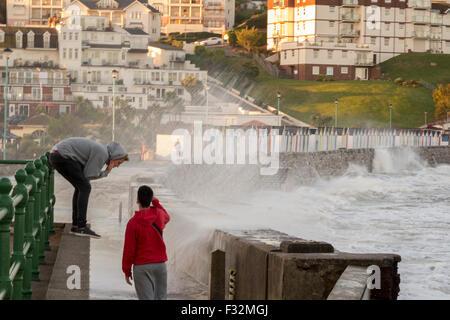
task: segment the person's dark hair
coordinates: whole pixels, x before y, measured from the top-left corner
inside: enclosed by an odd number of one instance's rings
[[[145,185],[142,185],[138,190],[138,200],[142,207],[147,208],[145,207],[150,207],[151,202],[153,198],[153,191],[149,186]]]

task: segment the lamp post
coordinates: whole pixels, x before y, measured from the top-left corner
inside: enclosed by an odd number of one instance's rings
[[[278,122],[278,126],[281,126],[280,109],[280,103],[281,95],[280,91],[277,91],[277,108]]]
[[[338,104],[338,100],[336,97],[335,102],[335,128],[337,128],[337,116]]]
[[[115,139],[115,87],[116,79],[118,75],[118,71],[114,69],[111,73],[113,80],[113,93],[112,112],[112,140],[114,143]]]
[[[9,58],[13,51],[9,48],[5,48],[3,51],[3,55],[5,56],[6,60],[6,82],[4,96],[5,101],[4,106],[4,115],[3,146],[3,160],[6,160],[6,142],[7,126],[7,122],[8,102],[8,85],[9,77],[8,79],[9,74],[8,69]]]
[[[209,113],[209,105],[208,96],[208,92],[210,88],[210,86],[206,85],[205,84],[206,96],[206,122],[208,121]]]
[[[390,114],[389,127],[391,130],[392,126],[392,104],[389,104],[389,110]]]
[[[425,122],[425,126],[427,126],[427,111],[424,111]]]

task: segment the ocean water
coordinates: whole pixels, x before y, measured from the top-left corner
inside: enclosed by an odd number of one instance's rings
[[[199,195],[199,201],[202,205],[214,208],[229,219],[223,217],[216,227],[247,229],[269,228],[302,238],[330,242],[337,250],[358,253],[393,253],[401,255],[402,260],[399,264],[399,271],[401,279],[399,299],[450,299],[450,165],[430,167],[411,151],[407,149],[392,151],[381,149],[376,151],[373,172],[369,173],[364,167],[351,165],[343,176],[319,180],[313,184],[300,186],[289,192],[274,190],[257,191],[229,201],[217,200],[214,194]]]

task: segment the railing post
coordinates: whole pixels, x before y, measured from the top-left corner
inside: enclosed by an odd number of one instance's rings
[[[34,176],[39,179],[37,185],[37,189],[35,195],[35,225],[38,229],[36,236],[36,241],[37,247],[35,248],[36,258],[33,255],[33,260],[34,272],[37,269],[39,264],[45,264],[44,246],[43,231],[43,226],[42,228],[44,218],[42,213],[43,209],[42,210],[43,206],[41,193],[41,189],[43,182],[44,177],[42,171],[40,170],[42,163],[40,159],[34,160],[35,169]],[[37,259],[37,266],[35,263],[35,259]]]
[[[8,178],[0,178],[0,210],[5,208],[8,212],[7,215],[0,220],[0,291],[4,289],[6,290],[6,299],[10,298],[11,291],[12,289],[11,285],[11,281],[9,273],[10,265],[10,226],[12,219],[14,215],[14,208],[12,199],[9,195],[12,188],[12,184]]]
[[[33,162],[29,162],[25,168],[27,175],[25,182],[26,185],[30,185],[31,189],[29,193],[26,211],[25,216],[25,241],[26,247],[29,243],[28,251],[26,252],[26,256],[24,274],[23,297],[24,300],[31,300],[32,291],[31,287],[32,273],[32,267],[33,251],[35,246],[34,242],[33,231],[33,224],[34,210],[35,200],[34,195],[36,188],[36,181],[33,175],[35,168]]]
[[[24,248],[24,238],[25,210],[28,199],[28,192],[24,184],[27,175],[24,169],[18,169],[15,175],[15,178],[17,183],[13,191],[12,196],[23,196],[22,200],[15,206],[14,227],[14,234],[13,253],[11,259],[11,264],[16,263],[20,263],[19,269],[13,280],[13,288],[11,297],[15,300],[21,300],[22,298],[23,278],[25,261]]]
[[[46,154],[49,171],[49,196],[50,206],[51,210],[49,214],[49,234],[53,234],[55,233],[54,226],[54,207],[56,200],[54,193],[54,169],[50,163],[48,159],[49,159],[50,152],[47,152]]]
[[[42,207],[44,218],[43,226],[44,230],[44,249],[50,252],[49,233],[49,227],[50,207],[51,207],[49,199],[49,170],[47,164],[47,156],[41,156],[40,159],[42,163],[41,171],[43,171],[44,177],[44,181],[42,189],[43,206]]]

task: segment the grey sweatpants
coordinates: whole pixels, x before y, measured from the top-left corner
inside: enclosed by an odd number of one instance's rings
[[[135,287],[136,292],[139,300],[167,300],[167,271],[165,263],[150,263],[143,265],[133,265],[133,276]]]

